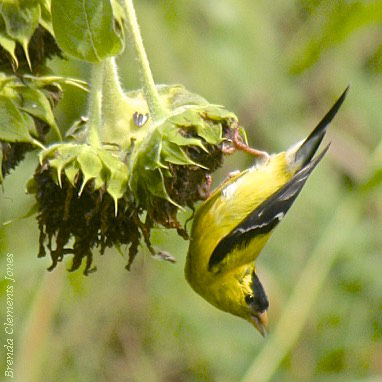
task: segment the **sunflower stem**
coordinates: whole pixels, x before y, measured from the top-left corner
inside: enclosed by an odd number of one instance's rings
[[[138,62],[140,80],[143,87],[144,96],[148,106],[151,117],[154,122],[162,119],[167,115],[166,110],[162,104],[156,87],[153,78],[150,68],[148,59],[144,48],[142,39],[134,7],[132,0],[125,0],[125,4],[127,13],[127,21],[131,34],[136,58]]]
[[[131,143],[131,139],[130,120],[132,117],[134,107],[131,103],[131,100],[125,94],[121,86],[118,74],[117,66],[114,57],[105,60],[103,77],[102,110],[102,118],[103,116],[101,138],[102,143],[116,143],[122,148],[127,148]]]
[[[88,142],[91,146],[96,147],[100,147],[100,132],[102,121],[102,87],[103,81],[104,63],[102,60],[101,62],[92,64],[90,98],[88,112],[89,117],[88,132]]]

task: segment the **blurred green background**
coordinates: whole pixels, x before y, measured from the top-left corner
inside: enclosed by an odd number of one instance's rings
[[[273,236],[257,262],[258,271],[270,299],[270,335],[264,339],[245,321],[216,310],[193,292],[184,279],[183,270],[188,244],[174,233],[158,228],[153,235],[154,246],[172,253],[178,260],[176,265],[154,260],[143,246],[129,273],[124,268],[127,261],[114,250],[107,250],[104,256],[94,255],[98,271],[87,278],[80,272],[68,273],[70,258],[48,274],[49,258],[37,259],[38,235],[35,218],[28,218],[0,228],[0,269],[6,269],[6,253],[13,252],[15,276],[15,380],[20,381],[279,381],[382,381],[382,99],[382,1],[377,1],[229,0],[139,0],[135,6],[156,83],[180,83],[214,103],[222,104],[237,114],[248,134],[250,145],[272,152],[282,150],[304,137],[322,117],[350,82],[351,90],[328,135],[327,141],[333,141],[329,153],[309,180],[297,202]],[[1,222],[24,215],[32,204],[32,197],[24,195],[24,186],[37,163],[35,155],[31,154],[6,180],[0,199]],[[58,121],[63,131],[86,110],[86,99],[80,91],[67,88],[59,110]],[[128,48],[118,61],[124,87],[129,90],[139,87],[134,59]],[[88,79],[89,67],[77,62],[53,60],[50,66],[59,73]],[[214,175],[214,184],[219,184],[229,171],[249,167],[251,159],[239,153],[227,158],[224,168]],[[1,275],[0,319],[4,323],[6,313],[5,288],[7,284]],[[2,374],[6,367],[3,355],[0,360]],[[1,349],[7,335],[1,330]]]

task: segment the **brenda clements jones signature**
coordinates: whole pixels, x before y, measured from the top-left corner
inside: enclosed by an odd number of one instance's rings
[[[6,317],[4,323],[4,330],[6,335],[4,347],[6,351],[6,368],[4,372],[5,377],[13,378],[14,350],[14,285],[15,281],[14,276],[14,255],[11,253],[7,253],[7,260],[6,275],[4,276],[7,283],[6,288]]]

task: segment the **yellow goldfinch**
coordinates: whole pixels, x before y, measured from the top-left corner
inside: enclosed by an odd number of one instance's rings
[[[313,131],[305,140],[296,144],[284,152],[270,156],[266,153],[253,151],[264,158],[250,168],[234,176],[219,186],[200,207],[195,215],[191,233],[191,239],[185,267],[185,276],[192,288],[210,303],[219,309],[243,318],[251,323],[262,335],[266,334],[268,327],[267,311],[269,304],[264,288],[256,274],[254,262],[277,225],[285,215],[297,197],[309,176],[327,151],[329,145],[317,157],[313,158],[326,132],[327,127],[334,117],[345,99],[349,86]]]

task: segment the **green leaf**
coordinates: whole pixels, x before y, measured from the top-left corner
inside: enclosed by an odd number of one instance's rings
[[[38,90],[31,87],[22,86],[15,88],[20,96],[21,94],[22,101],[21,105],[18,109],[25,111],[31,115],[45,122],[55,131],[58,136],[61,136],[58,128],[49,102],[42,92]]]
[[[52,0],[51,9],[52,15],[53,27],[57,42],[61,49],[70,55],[82,60],[93,62],[98,62],[108,57],[116,55],[122,51],[124,47],[124,41],[114,27],[114,20],[112,7],[109,0]]]
[[[11,1],[2,1],[0,11],[4,19],[7,35],[20,43],[23,48],[29,66],[31,69],[31,64],[29,56],[28,47],[29,42],[34,32],[38,26],[41,12],[38,0],[15,0]]]
[[[28,130],[33,129],[34,124],[32,119],[30,117],[29,119],[19,111],[13,102],[8,98],[4,96],[0,96],[0,140],[12,142],[31,142],[32,138]]]
[[[48,0],[40,0],[41,12],[40,24],[47,30],[48,30],[51,35],[54,36],[54,33],[52,25],[52,19],[50,9],[50,1]]]
[[[2,17],[0,17],[0,44],[11,56],[13,60],[16,67],[18,66],[18,61],[15,53],[16,43],[13,39],[8,36],[6,32],[6,27],[4,21]]]
[[[53,75],[37,77],[28,75],[25,75],[24,78],[28,78],[37,88],[43,88],[47,86],[52,85],[57,86],[58,84],[62,85],[63,84],[74,86],[86,92],[89,90],[86,82],[78,79],[67,77],[55,76]]]

